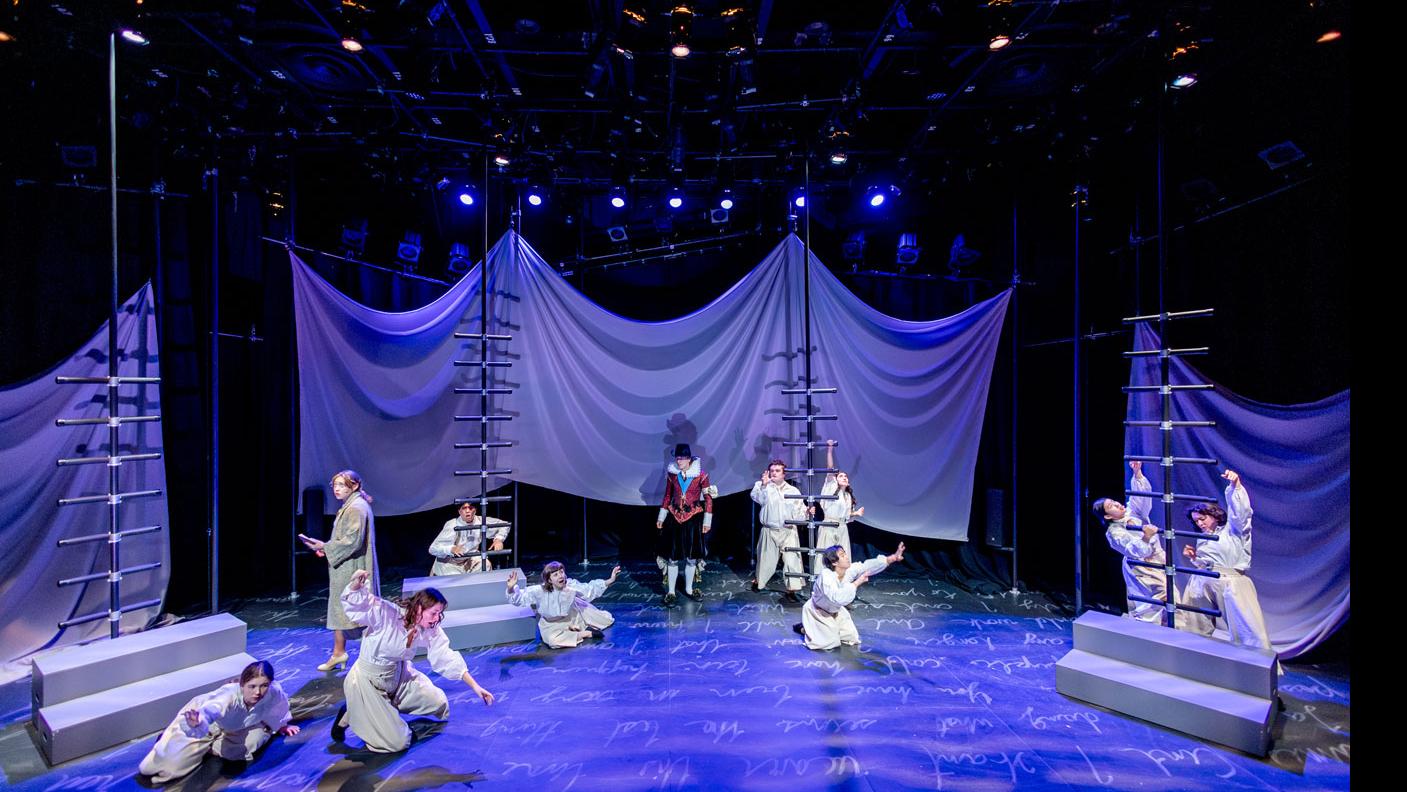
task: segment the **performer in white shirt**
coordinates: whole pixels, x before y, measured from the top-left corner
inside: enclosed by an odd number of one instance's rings
[[[836,527],[820,526],[817,531],[816,548],[821,549],[837,544],[849,553],[851,548],[847,522],[864,514],[864,507],[858,507],[849,474],[843,470],[827,474],[820,494],[838,496],[833,500],[822,500],[823,521],[839,523]],[[834,440],[829,440],[826,447],[827,455],[826,467],[834,470]],[[823,568],[822,557],[817,553],[813,558],[813,574],[820,574]]]
[[[195,697],[186,704],[139,764],[139,772],[158,785],[187,775],[199,767],[207,752],[231,761],[248,761],[275,734],[290,736],[299,733],[299,727],[291,724],[288,697],[274,679],[274,668],[266,661],[257,661],[245,667],[237,682],[226,684],[215,690]]]
[[[881,555],[860,564],[851,564],[848,550],[838,545],[831,546],[822,551],[821,558],[824,567],[813,583],[812,596],[802,607],[802,622],[792,628],[802,635],[807,648],[815,650],[831,650],[843,645],[859,645],[860,637],[849,612],[845,606],[853,601],[859,588],[890,565],[902,561],[905,545],[901,541],[895,552],[888,556]]]
[[[476,682],[459,653],[450,648],[448,639],[439,626],[447,600],[434,588],[422,589],[398,604],[373,596],[365,585],[369,572],[359,569],[341,594],[342,607],[350,619],[365,628],[359,655],[344,679],[345,704],[334,719],[331,737],[341,742],[349,725],[371,751],[387,753],[402,751],[410,745],[412,733],[399,713],[446,719],[450,710],[446,695],[410,664],[418,647],[425,647],[432,669],[442,677],[462,679],[486,704],[492,704],[495,696]]]
[[[785,463],[779,459],[773,459],[751,490],[751,499],[760,505],[759,518],[762,528],[758,536],[756,571],[752,586],[754,591],[763,590],[776,570],[778,560],[782,561],[784,571],[788,573],[802,573],[802,565],[799,555],[794,552],[782,552],[782,547],[799,547],[797,526],[785,524],[787,519],[804,520],[811,511],[800,498],[786,498],[787,495],[800,496],[800,491],[785,480]],[[789,601],[799,602],[796,592],[802,588],[802,581],[795,576],[783,575],[785,595]]]
[[[589,638],[602,638],[602,631],[614,624],[614,616],[590,604],[615,582],[620,572],[620,566],[614,567],[609,578],[596,580],[585,584],[568,578],[563,563],[553,561],[544,566],[541,576],[541,584],[520,589],[517,585],[517,571],[511,571],[507,582],[506,597],[511,604],[521,607],[532,607],[539,616],[539,630],[543,643],[553,648],[568,648],[577,646]]]
[[[1226,470],[1221,476],[1228,481],[1224,495],[1227,506],[1225,510],[1213,503],[1200,504],[1188,509],[1187,516],[1206,537],[1184,547],[1184,556],[1199,568],[1217,571],[1219,578],[1195,576],[1187,588],[1188,601],[1193,604],[1209,604],[1222,612],[1231,642],[1264,650],[1272,648],[1255,584],[1248,575],[1252,554],[1252,509],[1248,493],[1240,476],[1232,470]],[[1210,636],[1214,628],[1211,620],[1198,614],[1197,630]]]
[[[447,521],[429,548],[429,552],[435,559],[430,572],[432,576],[460,574],[494,568],[490,560],[478,555],[482,542],[488,539],[490,551],[502,550],[509,533],[509,524],[501,519],[491,517],[481,518],[477,516],[477,505],[471,501],[459,505],[457,516]]]

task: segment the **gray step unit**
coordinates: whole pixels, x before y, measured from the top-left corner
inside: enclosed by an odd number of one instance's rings
[[[497,605],[451,611],[447,611],[440,626],[446,633],[452,648],[463,649],[536,639],[537,620],[535,612],[530,608],[523,608],[507,604]]]
[[[235,616],[223,613],[216,615],[79,646],[66,647],[39,655],[34,659],[31,679],[32,717],[42,708],[245,651],[247,626]]]
[[[1074,648],[1266,699],[1275,699],[1278,684],[1278,673],[1274,653],[1235,645],[1190,632],[1168,629],[1160,625],[1093,611],[1089,611],[1075,621],[1073,629]]]
[[[402,596],[406,596],[425,588],[434,587],[446,597],[448,611],[489,606],[503,605],[506,601],[506,586],[509,572],[518,571],[519,585],[523,585],[524,575],[519,569],[496,569],[483,572],[476,572],[457,575],[433,576],[405,579],[402,585]]]
[[[236,681],[244,667],[256,660],[251,655],[240,652],[231,655],[42,708],[35,723],[40,739],[40,746],[48,762],[53,765],[136,738],[164,730],[185,703],[196,695],[211,691],[228,682]]]
[[[1080,650],[1074,648],[1056,663],[1057,690],[1062,694],[1263,757],[1269,751],[1271,726],[1276,710],[1274,701]]]

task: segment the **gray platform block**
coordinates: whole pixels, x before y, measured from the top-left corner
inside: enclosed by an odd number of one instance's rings
[[[452,648],[463,649],[536,639],[537,616],[531,608],[523,608],[507,604],[447,611],[440,626],[446,633]]]
[[[408,596],[414,592],[429,587],[437,588],[447,599],[447,611],[506,604],[506,586],[509,573],[517,570],[520,585],[524,585],[523,572],[514,568],[506,568],[458,575],[433,576],[405,579],[402,585],[402,596]]]
[[[234,616],[223,613],[85,645],[67,647],[37,656],[34,660],[31,679],[32,717],[42,708],[243,652],[246,645],[247,624]]]
[[[1210,637],[1090,610],[1079,617],[1073,625],[1073,647],[1077,649],[1265,699],[1275,699],[1278,686],[1275,654],[1228,643]]]
[[[180,707],[196,695],[212,690],[227,682],[236,680],[245,666],[255,661],[252,656],[240,651],[234,654],[48,706],[39,710],[35,723],[40,739],[40,747],[49,763],[53,765],[164,729],[177,714]],[[90,668],[88,673],[99,678],[106,677],[102,668]],[[243,626],[241,622],[240,649],[243,649]]]
[[[1066,654],[1056,664],[1057,690],[1062,694],[1263,757],[1269,751],[1271,726],[1276,709],[1275,701],[1254,696],[1076,649]]]

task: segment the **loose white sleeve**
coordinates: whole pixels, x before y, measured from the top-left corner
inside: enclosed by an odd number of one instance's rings
[[[879,555],[874,558],[859,564],[853,564],[847,569],[846,576],[847,581],[853,582],[863,575],[868,575],[872,576],[880,573],[887,569],[888,563],[887,556]]]
[[[350,582],[344,590],[341,597],[344,612],[350,620],[374,632],[401,618],[400,610],[391,603],[371,594],[365,581],[361,588],[353,589]]]
[[[509,526],[506,521],[501,520],[497,518],[489,518],[483,522],[490,542],[495,541],[506,541],[509,534]]]
[[[290,704],[287,696],[277,681],[272,681],[264,699],[260,701],[258,707],[265,710],[260,720],[272,730],[276,731],[288,723],[291,719]]]
[[[183,710],[177,715],[182,730],[188,737],[199,738],[207,735],[212,724],[222,718],[233,704],[235,695],[239,695],[237,685],[228,684],[216,690],[204,695],[194,708],[199,712],[199,721],[194,727],[187,722]]]
[[[1126,557],[1138,560],[1146,559],[1155,552],[1149,543],[1143,541],[1141,533],[1136,534],[1115,523],[1111,523],[1106,530],[1106,537],[1111,547]]]
[[[535,609],[544,592],[540,584],[526,587],[516,587],[511,590],[506,591],[507,600],[511,604],[518,607],[531,607]]]
[[[1249,553],[1252,526],[1251,519],[1254,512],[1250,502],[1248,492],[1244,485],[1238,486],[1232,484],[1227,486],[1224,495],[1228,511],[1228,525],[1232,533],[1243,540]]]
[[[763,482],[759,480],[754,482],[750,495],[753,501],[761,505],[766,505],[768,496],[765,490],[766,488]]]
[[[587,601],[591,601],[602,595],[605,591],[607,587],[606,579],[598,579],[585,584],[570,578],[566,584],[566,588],[575,592],[581,597]]]
[[[1152,505],[1152,498],[1145,496],[1134,496],[1129,498],[1128,507],[1129,512],[1142,523],[1148,523]],[[1141,492],[1152,492],[1152,487],[1148,479],[1139,472],[1131,480],[1130,489]]]
[[[453,548],[455,544],[456,534],[455,527],[457,520],[451,519],[445,523],[441,531],[430,546],[429,553],[436,558],[449,559],[454,557]]]
[[[427,656],[433,670],[444,678],[460,679],[467,671],[467,666],[462,656],[450,647],[448,639],[443,630],[436,626],[427,632]]]

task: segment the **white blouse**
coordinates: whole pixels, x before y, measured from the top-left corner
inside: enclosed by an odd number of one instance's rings
[[[827,474],[822,490],[821,495],[837,495],[836,500],[824,500],[820,502],[825,521],[833,521],[843,524],[848,523],[853,507],[853,499],[849,492],[841,492],[835,474]]]
[[[541,585],[518,587],[507,593],[508,603],[520,607],[532,607],[540,617],[551,619],[568,617],[574,607],[583,608],[592,600],[602,595],[607,587],[607,579],[598,579],[585,584],[573,579],[568,579],[563,589],[548,591]]]
[[[865,574],[876,574],[886,569],[888,565],[887,556],[880,555],[866,562],[850,565],[842,578],[834,569],[823,568],[813,583],[812,602],[815,607],[828,613],[835,614],[855,599],[857,592],[855,581]]]
[[[802,499],[787,499],[786,495],[801,495],[800,491],[795,486],[785,482],[779,486],[770,482],[764,485],[760,480],[754,482],[750,498],[760,505],[759,520],[764,526],[780,528],[787,527],[784,522],[789,519],[806,519],[806,506]]]
[[[1227,524],[1219,527],[1215,534],[1196,542],[1196,564],[1200,567],[1224,567],[1246,572],[1251,564],[1252,532],[1251,518],[1253,513],[1246,487],[1233,485],[1228,486],[1225,492],[1228,520]]]
[[[366,632],[361,640],[360,657],[364,656],[376,664],[386,665],[413,660],[417,647],[425,647],[432,670],[446,678],[460,679],[467,671],[467,666],[460,654],[451,648],[447,637],[439,626],[417,630],[414,640],[408,644],[407,639],[409,632],[404,625],[404,610],[396,604],[370,594],[365,585],[356,590],[349,584],[341,595],[342,607],[350,620],[365,627]]]
[[[262,725],[267,726],[270,731],[275,731],[290,721],[290,712],[288,698],[277,681],[271,681],[268,690],[262,699],[251,708],[245,706],[240,683],[235,682],[226,684],[211,692],[196,698],[195,708],[200,712],[198,725],[192,727],[184,717],[185,708],[176,718],[186,736],[199,738],[207,735],[213,725],[225,732],[235,732]]]

